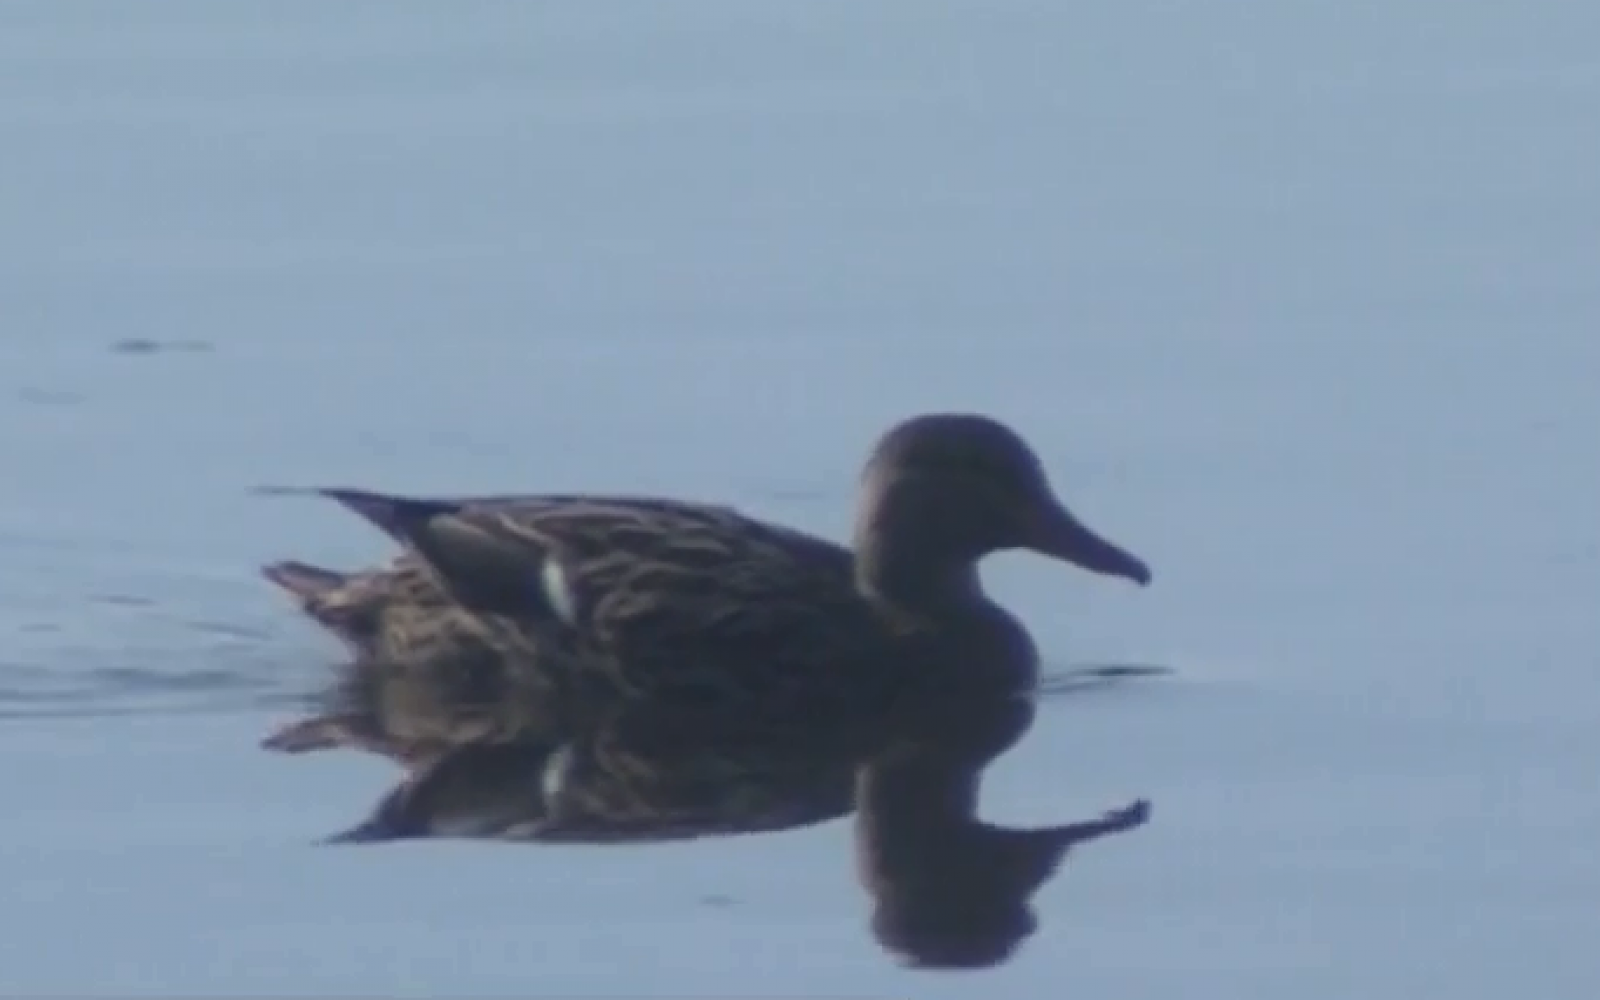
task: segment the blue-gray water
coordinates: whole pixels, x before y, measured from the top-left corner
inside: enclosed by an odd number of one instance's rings
[[[1596,993],[1600,742],[1600,282],[1600,12],[1575,3],[820,2],[807,4],[32,3],[0,6],[0,743],[7,832],[0,840],[0,990],[14,994],[951,995],[1268,998],[1587,997]],[[717,499],[837,537],[847,530],[854,474],[874,434],[909,412],[987,410],[1024,430],[1081,516],[1154,564],[1157,584],[1143,592],[1017,556],[988,566],[990,586],[1033,625],[1050,662],[1156,661],[1176,675],[1055,704],[985,786],[985,813],[1012,822],[1073,818],[1146,793],[1156,804],[1150,827],[1079,856],[1038,899],[1044,927],[1010,966],[960,978],[897,970],[870,942],[842,823],[768,838],[619,850],[436,844],[333,853],[308,842],[355,817],[390,777],[366,758],[282,759],[254,746],[336,650],[254,574],[271,557],[359,565],[389,551],[376,534],[327,504],[250,496],[258,484],[342,483],[436,492],[625,489]]]

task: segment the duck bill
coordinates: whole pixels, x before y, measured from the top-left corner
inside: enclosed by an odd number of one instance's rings
[[[1144,586],[1150,582],[1152,572],[1142,560],[1094,532],[1060,506],[1044,513],[1037,524],[1032,543],[1029,547],[1043,554],[1055,557],[1095,573],[1123,578]]]

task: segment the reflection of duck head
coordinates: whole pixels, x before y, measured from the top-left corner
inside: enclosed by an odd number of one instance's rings
[[[1033,705],[1023,699],[966,700],[921,705],[901,713],[884,749],[858,771],[856,835],[859,874],[875,903],[870,926],[881,945],[910,965],[939,968],[978,968],[1003,963],[1038,926],[1029,899],[1053,875],[1068,851],[1079,843],[1139,826],[1148,819],[1148,805],[1142,801],[1089,822],[1033,829],[1009,829],[982,822],[976,816],[980,770],[1019,739],[1032,722]]]

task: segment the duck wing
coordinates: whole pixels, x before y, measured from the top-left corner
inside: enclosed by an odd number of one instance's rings
[[[466,611],[518,637],[548,663],[562,662],[574,687],[597,686],[606,695],[699,694],[719,702],[737,696],[764,701],[797,697],[807,689],[823,694],[825,674],[841,672],[867,655],[879,635],[877,619],[855,591],[850,551],[814,536],[747,517],[732,508],[643,497],[555,496],[441,500],[342,489],[321,491],[383,530],[429,567],[443,590]]]

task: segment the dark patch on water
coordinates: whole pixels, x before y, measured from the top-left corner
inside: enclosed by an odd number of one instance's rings
[[[97,594],[90,596],[89,600],[95,603],[123,607],[153,607],[157,604],[155,600],[135,595],[115,594]]]
[[[20,402],[44,406],[65,406],[81,404],[87,398],[83,394],[66,390],[55,390],[38,387],[28,386],[16,389],[16,397]]]
[[[115,353],[131,355],[150,355],[162,353],[206,353],[214,350],[214,345],[207,341],[195,340],[164,340],[148,338],[125,338],[112,343],[111,350]]]
[[[196,631],[231,638],[247,640],[262,640],[271,638],[274,632],[264,628],[243,625],[235,623],[203,620],[185,620],[182,624]]]

